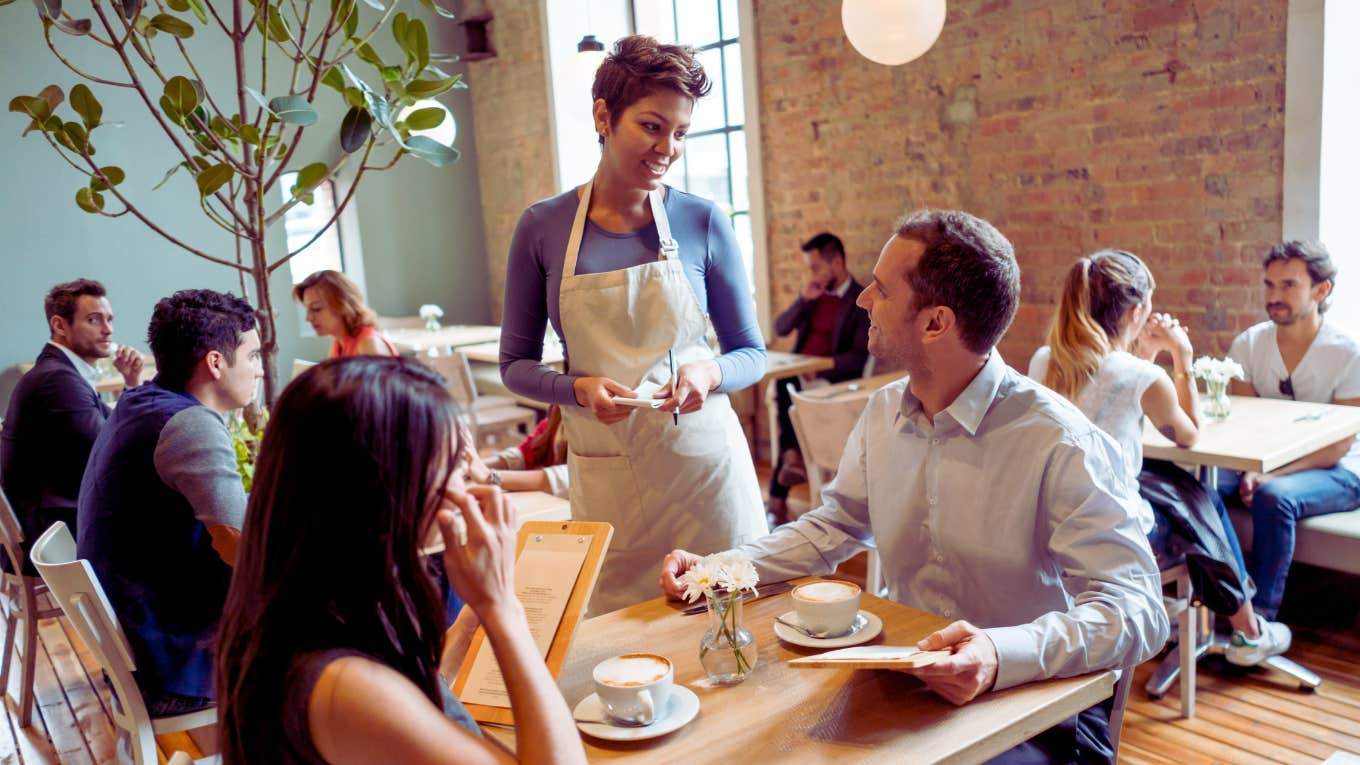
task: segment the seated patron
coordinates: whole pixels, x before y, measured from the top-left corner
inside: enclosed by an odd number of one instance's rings
[[[565,432],[561,427],[561,408],[552,404],[545,419],[539,422],[534,432],[520,444],[502,451],[484,460],[471,449],[468,450],[470,464],[468,478],[475,483],[499,486],[506,491],[538,491],[548,493],[563,499],[568,499],[570,486],[567,462],[567,448]],[[466,441],[474,443],[469,434],[465,433]]]
[[[535,763],[584,763],[583,749],[569,711],[535,643],[513,584],[516,528],[512,507],[494,486],[467,490],[463,473],[470,444],[459,435],[456,406],[439,376],[413,361],[396,357],[329,360],[305,372],[283,392],[262,445],[238,568],[231,586],[218,655],[221,741],[225,763],[329,764],[509,762],[516,758],[488,740],[448,687],[478,622],[483,627],[502,674],[514,715],[518,760]],[[445,570],[469,605],[445,636],[443,607],[431,572],[417,552],[431,532],[443,534]],[[461,540],[455,516],[466,526]]]
[[[359,355],[399,356],[394,345],[378,331],[376,313],[366,305],[358,286],[342,273],[332,270],[321,270],[310,275],[294,287],[293,296],[306,310],[306,319],[318,336],[329,336],[335,339],[327,357],[332,358]]]
[[[863,288],[848,271],[843,244],[835,235],[823,231],[802,244],[803,261],[808,273],[799,298],[774,319],[775,333],[781,337],[796,331],[794,353],[833,357],[835,366],[816,375],[831,383],[861,378],[868,358],[868,316],[855,305]],[[798,380],[779,380],[775,389],[778,418],[778,446],[769,488],[769,509],[776,524],[788,521],[787,496],[790,488],[806,480],[806,470],[788,411],[792,404],[785,383],[800,387]]]
[[[1232,394],[1360,406],[1360,344],[1325,316],[1337,271],[1326,249],[1319,243],[1292,241],[1277,245],[1263,258],[1267,321],[1252,326],[1235,339],[1228,355],[1242,366],[1247,377],[1232,382]],[[1220,470],[1219,490],[1229,497],[1234,495],[1252,512],[1253,540],[1248,569],[1257,586],[1254,602],[1257,611],[1273,619],[1280,607],[1294,550],[1296,522],[1313,516],[1350,510],[1360,505],[1360,446],[1350,437],[1265,474],[1250,472],[1239,475]]]
[[[139,385],[143,364],[140,354],[126,344],[113,353],[113,312],[104,287],[97,280],[82,279],[53,286],[43,302],[50,335],[31,370],[20,378],[11,398],[0,437],[0,475],[5,493],[17,513],[27,544],[33,541],[55,521],[63,521],[74,531],[78,492],[90,451],[110,412],[95,390],[100,375],[93,365],[97,360],[114,356],[114,364],[129,388]]]
[[[869,349],[880,360],[905,366],[910,376],[876,391],[848,440],[839,473],[823,492],[823,505],[736,552],[753,560],[762,580],[777,581],[810,574],[827,574],[861,550],[878,549],[888,599],[958,620],[920,641],[924,650],[952,649],[952,656],[911,672],[951,703],[964,704],[980,694],[1042,679],[1136,665],[1158,652],[1170,634],[1155,559],[1136,520],[1137,498],[1121,475],[1119,447],[1066,400],[1008,368],[993,347],[1014,317],[1021,285],[1011,243],[987,222],[957,211],[923,211],[906,216],[880,253],[871,282],[857,301],[870,314]],[[1056,726],[1002,756],[1001,762],[1112,762],[1107,701]],[[661,586],[673,598],[681,592],[677,578],[698,558],[678,549],[663,561]]]
[[[1119,250],[1105,250],[1077,261],[1068,272],[1048,344],[1037,351],[1030,364],[1029,376],[1066,397],[1121,445],[1123,474],[1136,492],[1144,469],[1142,443],[1144,414],[1163,435],[1182,447],[1191,447],[1199,438],[1198,396],[1190,372],[1194,351],[1188,335],[1175,318],[1152,313],[1151,300],[1156,281],[1138,256]],[[1201,549],[1228,553],[1217,565],[1204,566],[1197,555],[1185,558],[1195,575],[1226,578],[1225,586],[1196,587],[1208,606],[1228,617],[1236,634],[1225,656],[1232,663],[1249,666],[1288,650],[1292,638],[1288,626],[1261,618],[1254,612],[1241,547],[1221,500],[1194,483],[1191,491],[1180,493],[1178,507],[1140,497],[1137,519],[1157,555],[1170,558],[1173,530],[1178,530],[1181,519],[1170,514],[1176,509],[1183,516],[1197,510],[1186,522],[1194,525],[1193,536],[1213,535],[1214,539],[1198,539]],[[1173,377],[1152,361],[1165,352],[1173,363]]]
[[[213,643],[226,595],[247,500],[224,415],[249,403],[263,374],[253,307],[237,297],[208,290],[187,290],[157,302],[147,334],[159,373],[153,381],[125,393],[94,445],[80,490],[78,556],[89,560],[114,609],[131,646],[137,668],[136,679],[152,716],[174,715],[212,705]]]

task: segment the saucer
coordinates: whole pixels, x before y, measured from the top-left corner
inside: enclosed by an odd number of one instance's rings
[[[868,641],[878,636],[883,626],[880,618],[871,612],[861,609],[858,613],[867,622],[860,629],[847,635],[829,638],[813,638],[800,633],[775,621],[773,625],[776,636],[788,643],[809,648],[827,649],[854,646]],[[796,611],[790,611],[781,615],[782,619],[796,624],[800,623]]]
[[[623,726],[606,723],[582,722],[581,718],[596,719],[605,719],[605,712],[597,694],[591,693],[579,702],[573,710],[573,717],[578,719],[576,724],[579,730],[593,737],[615,741],[629,741],[649,739],[671,733],[686,725],[696,717],[700,708],[699,697],[687,687],[676,684],[672,688],[667,714],[649,725],[636,727]]]

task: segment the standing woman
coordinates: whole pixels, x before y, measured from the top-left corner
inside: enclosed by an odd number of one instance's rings
[[[311,274],[294,287],[293,298],[302,304],[306,312],[306,318],[318,336],[330,336],[335,339],[327,358],[361,355],[392,356],[399,355],[396,348],[378,331],[375,312],[367,306],[357,285],[342,273],[332,270],[322,270]]]
[[[665,186],[661,178],[681,156],[694,104],[711,86],[691,47],[660,44],[648,36],[622,37],[595,73],[593,115],[602,148],[597,172],[587,184],[530,206],[519,220],[509,255],[500,356],[502,377],[508,388],[521,395],[561,406],[567,434],[573,519],[612,522],[616,531],[592,604],[592,612],[601,613],[654,597],[660,561],[675,546],[706,554],[739,545],[766,532],[761,495],[746,439],[726,394],[753,384],[764,374],[765,354],[749,285],[730,221],[712,202]],[[541,363],[544,331],[549,320],[563,340],[568,370],[562,375]],[[654,397],[665,400],[657,411],[617,405],[614,397],[637,398],[635,389],[647,383],[661,387]],[[723,353],[715,357],[705,341],[706,323],[711,318]]]

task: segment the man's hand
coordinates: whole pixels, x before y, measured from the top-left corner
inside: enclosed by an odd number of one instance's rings
[[[114,367],[123,377],[127,388],[140,386],[144,364],[141,354],[133,347],[126,345],[120,345],[114,356],[113,363]]]
[[[1259,487],[1270,480],[1272,476],[1265,474],[1249,471],[1243,473],[1239,483],[1239,494],[1245,506],[1250,508],[1255,494]]]
[[[995,646],[987,635],[975,626],[965,621],[955,621],[947,627],[928,636],[917,644],[921,650],[953,650],[953,655],[926,666],[901,670],[922,679],[930,689],[955,705],[962,705],[991,689],[996,679],[999,663]]]
[[[700,556],[681,549],[675,549],[664,557],[661,569],[659,584],[665,596],[673,601],[683,599],[684,591],[683,585],[679,582],[679,577],[699,560]]]
[[[801,295],[804,301],[812,302],[816,300],[826,293],[827,288],[825,284],[815,279],[809,279],[802,288]]]

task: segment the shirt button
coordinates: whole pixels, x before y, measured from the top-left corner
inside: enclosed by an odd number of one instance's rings
[[[941,615],[947,618],[952,618],[954,614],[952,610],[947,608],[943,610]]]
[[[944,557],[942,553],[937,552],[934,557],[936,562],[942,564],[944,561]]]
[[[928,503],[932,506],[938,505],[937,504],[937,498],[932,496],[928,498]]]
[[[941,439],[937,438],[933,438],[932,440],[932,444],[938,445],[941,443]]]

